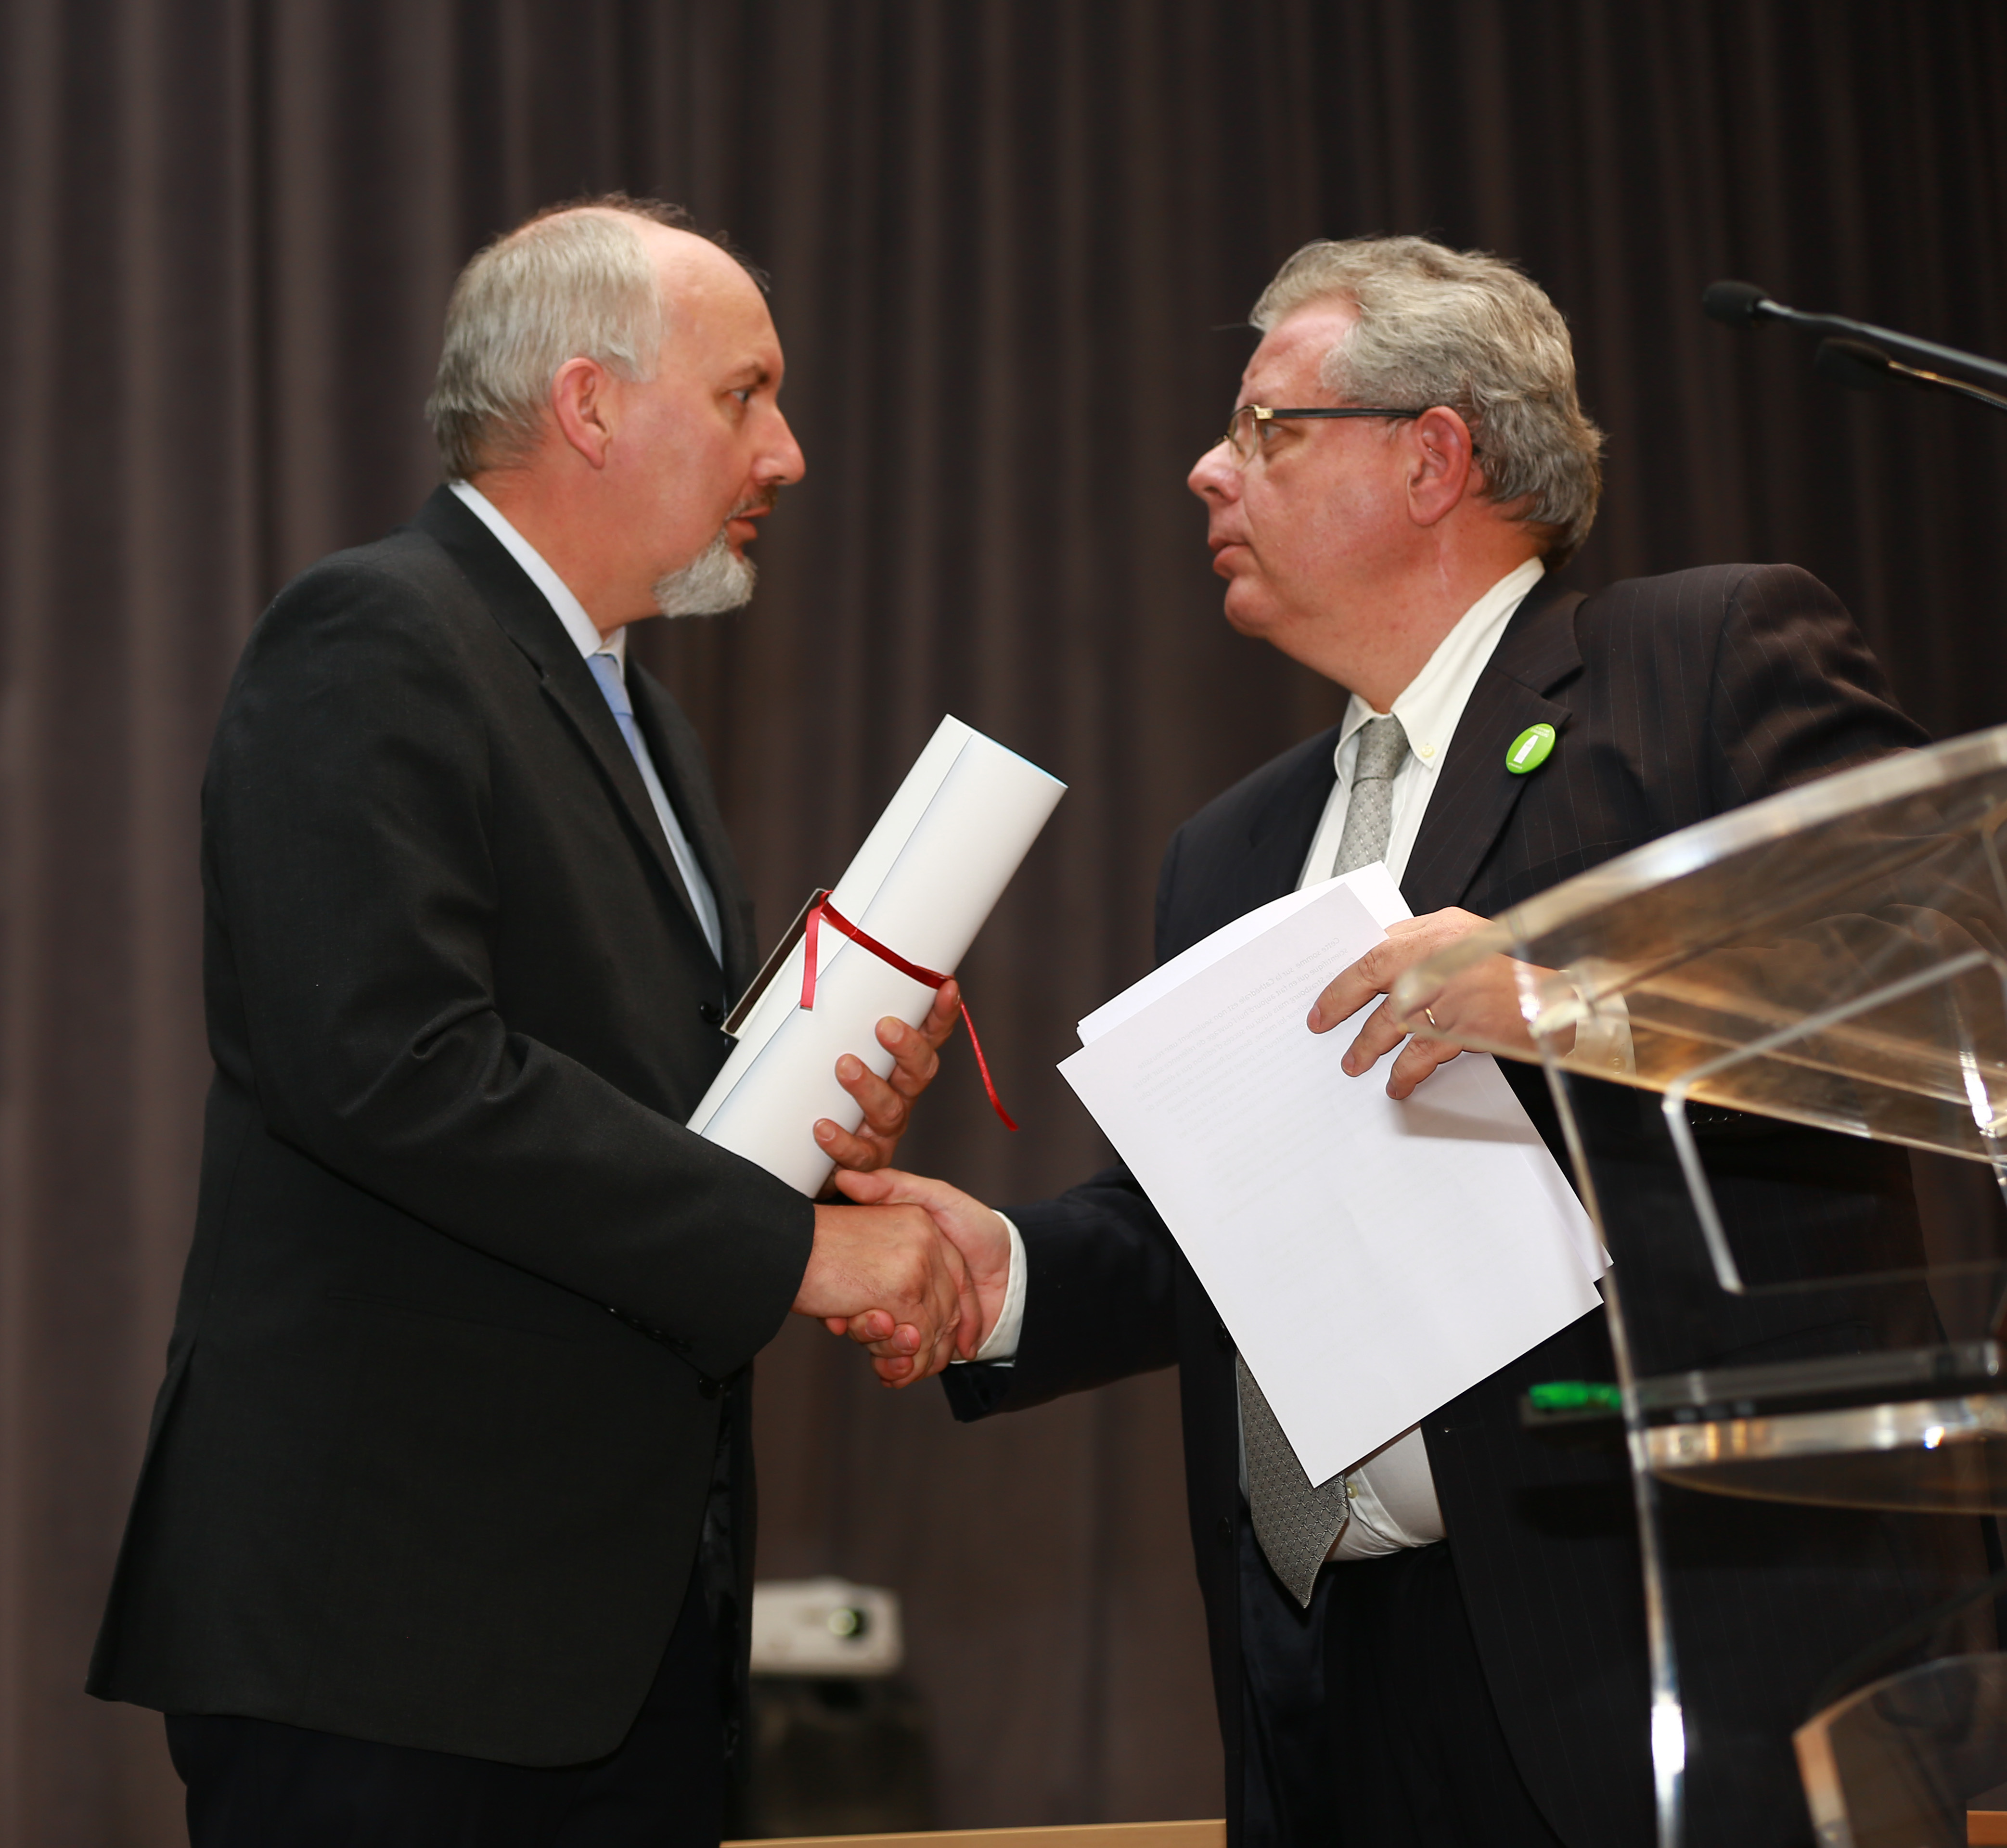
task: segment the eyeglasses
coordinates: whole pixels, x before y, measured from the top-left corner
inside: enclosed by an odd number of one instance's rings
[[[1250,404],[1237,408],[1230,420],[1223,440],[1243,467],[1265,450],[1279,420],[1375,418],[1412,418],[1424,415],[1427,408],[1326,407],[1277,408]]]

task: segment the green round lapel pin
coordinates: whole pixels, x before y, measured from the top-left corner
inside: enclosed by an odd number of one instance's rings
[[[1557,734],[1553,726],[1542,722],[1529,727],[1518,735],[1507,751],[1504,767],[1514,774],[1524,774],[1538,767],[1547,759],[1555,743]]]

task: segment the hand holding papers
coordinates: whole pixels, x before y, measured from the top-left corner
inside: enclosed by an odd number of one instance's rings
[[[1339,1472],[1600,1303],[1593,1283],[1602,1263],[1587,1218],[1490,1058],[1466,1053],[1404,1101],[1342,1067],[1350,1034],[1307,1032],[1309,1007],[1335,970],[1369,951],[1406,912],[1391,880],[1377,866],[1282,898],[1216,933],[1080,1023],[1083,1048],[1060,1067],[1126,1160],[1186,1253],[1314,1482]]]
[[[1362,1074],[1413,1032],[1388,1075],[1388,1096],[1403,1099],[1438,1066],[1460,1056],[1462,1047],[1446,1036],[1451,1032],[1482,1045],[1522,1050],[1529,1058],[1539,1056],[1522,1010],[1525,979],[1540,974],[1502,956],[1494,957],[1458,984],[1453,1008],[1441,992],[1430,996],[1434,1006],[1446,1009],[1440,1020],[1430,1006],[1411,1007],[1404,1016],[1391,1000],[1367,1012],[1367,1003],[1391,993],[1403,973],[1464,937],[1490,927],[1490,919],[1451,907],[1419,919],[1402,918],[1388,924],[1387,938],[1336,976],[1314,1002],[1307,1024],[1313,1032],[1324,1032],[1349,1021],[1358,1027],[1343,1063],[1349,1074]]]
[[[912,963],[933,971],[954,971],[1057,802],[1065,785],[958,720],[946,718],[830,897],[840,915]],[[753,1160],[810,1197],[822,1189],[834,1163],[811,1130],[820,1118],[854,1130],[862,1111],[834,1076],[838,1057],[852,1054],[882,1077],[893,1062],[873,1029],[887,1014],[914,1025],[927,1015],[936,992],[834,929],[819,933],[814,1008],[801,1007],[807,945],[798,941],[739,1025],[739,1043],[690,1121],[693,1130]]]

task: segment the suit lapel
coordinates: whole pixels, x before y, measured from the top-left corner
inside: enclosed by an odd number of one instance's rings
[[[1416,915],[1458,903],[1506,823],[1529,778],[1505,770],[1504,750],[1526,727],[1545,721],[1561,734],[1570,718],[1568,707],[1547,697],[1578,671],[1582,664],[1573,620],[1583,594],[1561,590],[1550,577],[1536,584],[1515,613],[1477,682],[1460,721],[1401,884]],[[1294,889],[1335,779],[1334,753],[1342,727],[1335,727],[1300,748],[1303,753],[1263,805],[1249,829],[1246,855],[1223,878],[1222,922]]]
[[[1277,780],[1237,831],[1222,831],[1214,847],[1209,831],[1201,830],[1187,848],[1194,857],[1182,863],[1174,886],[1175,901],[1159,917],[1157,960],[1166,961],[1231,921],[1293,890],[1335,780],[1333,753],[1339,729],[1335,727],[1293,748],[1286,761],[1276,765]]]
[[[1235,915],[1294,890],[1335,781],[1335,750],[1342,727],[1334,727],[1310,742],[1303,760],[1282,782],[1257,815],[1249,831],[1247,856],[1233,877]]]
[[[683,912],[708,951],[695,904],[683,881],[633,756],[598,686],[577,649],[566,636],[566,654],[546,665],[543,689],[571,724],[614,787],[626,816],[667,880]]]
[[[1459,723],[1402,883],[1403,894],[1417,916],[1459,904],[1468,890],[1478,869],[1507,823],[1531,774],[1514,774],[1505,767],[1505,750],[1526,727],[1544,722],[1563,734],[1570,716],[1568,707],[1547,697],[1579,669],[1582,661],[1573,620],[1584,594],[1561,591],[1549,578],[1536,587],[1515,613],[1476,683]]]
[[[484,600],[496,620],[539,672],[544,693],[566,720],[608,784],[642,848],[659,868],[700,944],[708,951],[693,902],[680,876],[632,753],[590,669],[548,600],[485,525],[447,487],[436,489],[413,523],[442,545]]]
[[[688,721],[665,688],[630,657],[627,682],[637,719],[668,794],[712,890],[719,915],[728,990],[735,996],[754,974],[755,950],[751,912],[699,741]]]

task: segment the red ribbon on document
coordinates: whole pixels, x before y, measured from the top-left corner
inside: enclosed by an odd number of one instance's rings
[[[914,964],[869,935],[838,912],[825,896],[810,909],[805,922],[805,962],[800,1007],[813,1010],[817,979],[819,926],[823,919],[891,967],[913,980],[938,991],[951,977]],[[960,1010],[991,1106],[1007,1130],[1014,1132],[1019,1128],[1000,1102],[966,1003],[962,1001]]]

